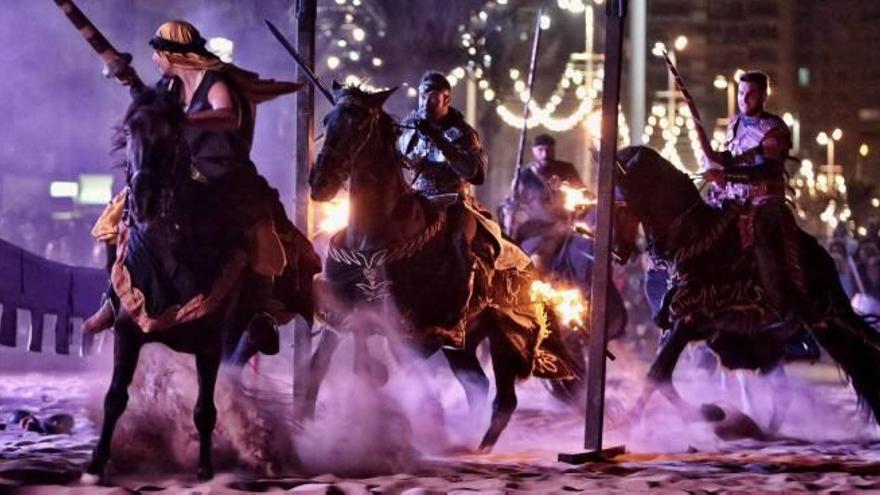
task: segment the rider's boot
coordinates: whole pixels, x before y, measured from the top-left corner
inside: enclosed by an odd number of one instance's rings
[[[253,313],[247,325],[246,334],[249,343],[256,351],[268,355],[278,354],[280,346],[277,325],[269,310],[271,305],[274,282],[273,277],[261,275],[251,272],[245,286],[245,290],[250,303],[248,306],[252,309]]]
[[[98,311],[84,321],[82,325],[82,331],[86,334],[97,334],[112,327],[115,320],[115,313],[109,298],[105,296],[101,306]]]

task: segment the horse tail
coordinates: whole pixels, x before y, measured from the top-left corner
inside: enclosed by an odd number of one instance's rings
[[[861,408],[867,405],[875,420],[880,422],[880,333],[852,311],[847,314],[831,318],[825,327],[812,330],[821,345],[837,363],[849,377],[858,397]]]

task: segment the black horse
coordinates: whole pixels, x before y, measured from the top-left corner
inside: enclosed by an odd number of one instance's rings
[[[104,418],[98,443],[86,471],[89,482],[102,476],[109,457],[113,431],[128,402],[128,388],[132,381],[141,348],[148,343],[162,343],[174,350],[195,355],[199,387],[194,418],[200,441],[198,478],[212,478],[211,439],[216,420],[214,392],[219,366],[224,359],[243,365],[257,350],[244,344],[251,337],[244,330],[252,311],[239,304],[241,289],[249,272],[252,234],[233,222],[242,206],[229,204],[228,190],[221,185],[201,182],[193,178],[189,149],[182,134],[184,115],[177,99],[165,92],[146,90],[137,95],[128,109],[115,143],[125,150],[125,163],[128,186],[128,218],[121,230],[118,254],[111,273],[112,285],[120,301],[114,325],[115,342],[113,377],[104,401]],[[308,271],[307,256],[314,256],[303,236],[293,240],[302,248],[300,253],[287,252],[290,267],[303,270],[300,274],[287,270],[276,282],[276,293],[287,291],[281,298],[288,316],[299,313],[311,323],[312,313],[311,277],[316,270]]]
[[[531,375],[563,381],[569,386],[558,388],[562,395],[581,388],[577,370],[584,365],[574,362],[566,351],[553,318],[542,305],[530,301],[529,290],[535,274],[526,257],[523,266],[501,269],[489,257],[503,258],[505,248],[491,238],[458,198],[445,198],[452,205],[414,193],[404,178],[404,165],[395,148],[398,126],[381,107],[393,90],[373,93],[334,84],[336,104],[324,120],[325,141],[310,175],[311,196],[316,201],[329,201],[349,179],[350,213],[347,228],[332,237],[322,277],[316,285],[318,313],[334,328],[352,331],[357,342],[364,342],[364,335],[399,322],[403,339],[426,357],[441,349],[463,387],[472,406],[488,394],[489,383],[476,356],[477,344],[488,338],[496,384],[491,423],[480,444],[481,451],[490,451],[516,408],[515,381]],[[339,340],[334,332],[324,331],[312,362],[312,383],[308,393],[309,410],[313,413],[319,387]],[[492,251],[487,257],[461,251],[460,235],[471,235],[473,249]],[[362,317],[362,308],[380,312],[379,323],[369,323]],[[356,356],[355,367],[371,368]]]
[[[681,353],[689,342],[705,340],[727,369],[773,370],[785,355],[786,345],[800,329],[780,324],[779,317],[764,296],[752,251],[743,248],[740,224],[741,212],[734,207],[717,210],[705,204],[690,178],[649,147],[632,147],[619,151],[616,177],[627,206],[617,209],[617,227],[628,226],[623,231],[635,232],[631,225],[641,223],[653,255],[672,261],[672,289],[666,295],[660,317],[662,325],[670,329],[649,371],[647,384],[634,409],[639,413],[657,388],[674,404],[690,413],[706,415],[715,412],[716,408],[704,407],[700,413],[686,405],[673,387],[671,376]],[[880,336],[854,312],[842,288],[832,259],[813,237],[800,231],[801,265],[805,267],[806,284],[811,304],[811,318],[806,328],[849,376],[860,400],[868,405],[875,418],[880,418]],[[635,241],[617,236],[616,240],[630,247]]]

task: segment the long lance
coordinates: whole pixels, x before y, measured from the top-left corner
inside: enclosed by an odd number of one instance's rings
[[[516,158],[516,169],[513,184],[513,195],[517,194],[519,178],[521,171],[527,132],[527,121],[529,113],[529,106],[531,102],[535,78],[537,57],[541,35],[541,21],[543,13],[543,8],[539,8],[535,25],[535,29],[529,64],[529,70],[527,82],[528,97],[524,105],[523,116],[523,125],[520,131],[520,135]]]
[[[691,116],[695,123],[695,126],[700,144],[702,150],[707,159],[711,159],[714,153],[702,122],[698,109],[677,68],[669,56],[668,51],[664,50],[663,55],[668,68],[674,79],[675,83],[685,100],[690,112]]]
[[[298,53],[293,46],[280,30],[269,20],[265,20],[265,23],[273,35],[291,56],[302,70],[308,78],[330,103],[331,105],[335,105],[335,99],[332,93],[320,82],[315,74],[308,66]]]
[[[71,0],[54,0],[55,4],[61,9],[72,24],[80,33],[102,60],[105,64],[105,75],[131,83],[132,91],[138,91],[143,87],[143,83],[131,65],[132,58],[130,54],[120,52],[114,48],[106,38]]]

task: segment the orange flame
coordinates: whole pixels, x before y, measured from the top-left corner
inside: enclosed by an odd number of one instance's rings
[[[566,182],[562,182],[559,187],[559,191],[563,193],[564,197],[564,208],[569,211],[577,211],[595,206],[597,202],[590,191],[585,188],[580,188],[571,186]]]
[[[576,326],[583,327],[586,315],[588,311],[588,303],[583,298],[579,290],[575,288],[569,289],[557,289],[552,284],[539,280],[535,280],[530,287],[530,299],[534,302],[541,302],[550,305],[556,314],[560,324],[567,326]]]
[[[316,217],[318,218],[317,224],[317,232],[334,233],[346,227],[348,222],[349,208],[349,198],[347,196],[335,198],[329,202],[317,203]]]

